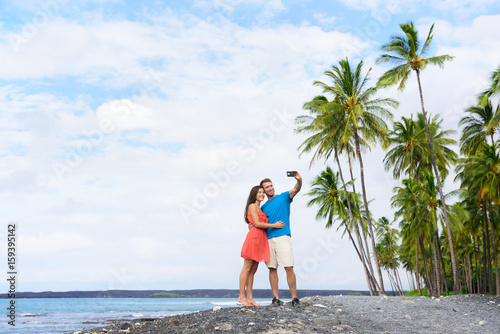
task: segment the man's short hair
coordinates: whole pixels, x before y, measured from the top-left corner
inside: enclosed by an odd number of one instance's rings
[[[268,178],[263,179],[260,183],[260,186],[263,187],[263,184],[267,182],[271,182],[272,184],[272,181]]]

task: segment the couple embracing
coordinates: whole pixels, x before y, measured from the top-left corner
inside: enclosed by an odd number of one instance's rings
[[[260,185],[252,188],[249,195],[245,209],[244,218],[249,227],[249,231],[247,235],[240,254],[245,259],[239,280],[239,291],[238,303],[244,306],[261,306],[254,301],[252,293],[254,276],[258,266],[259,262],[265,262],[269,270],[269,279],[273,296],[271,305],[278,306],[283,304],[278,295],[278,265],[286,270],[287,281],[292,299],[292,306],[300,305],[297,297],[296,278],[293,267],[294,266],[291,242],[290,217],[290,205],[295,195],[300,191],[302,184],[302,177],[297,171],[287,173],[296,179],[296,185],[289,191],[276,195],[272,181],[267,178],[261,181]],[[267,202],[260,206],[266,195]]]

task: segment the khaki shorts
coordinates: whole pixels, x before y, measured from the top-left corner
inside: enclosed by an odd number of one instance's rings
[[[266,262],[267,267],[270,268],[277,269],[278,266],[285,267],[293,267],[294,263],[293,255],[292,251],[291,238],[288,234],[284,236],[281,236],[272,238],[268,240],[269,244],[270,252],[270,262]]]

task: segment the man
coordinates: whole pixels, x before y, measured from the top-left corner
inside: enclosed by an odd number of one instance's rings
[[[278,275],[277,270],[278,266],[284,267],[287,277],[287,281],[290,291],[292,299],[292,306],[296,306],[301,303],[297,297],[296,278],[293,267],[294,265],[291,241],[290,218],[290,204],[295,196],[300,190],[302,186],[302,178],[300,174],[295,171],[295,178],[297,181],[296,185],[289,191],[284,192],[276,196],[272,181],[267,178],[261,181],[260,185],[263,187],[268,200],[261,208],[263,212],[267,215],[270,224],[280,221],[284,221],[285,225],[282,229],[268,228],[266,231],[269,243],[270,253],[270,262],[266,263],[269,270],[269,278],[273,296],[272,305],[277,306],[284,304],[279,298],[278,291]]]

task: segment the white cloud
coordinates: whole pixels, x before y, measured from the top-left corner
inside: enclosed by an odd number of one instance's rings
[[[262,20],[271,18],[275,15],[286,10],[285,4],[280,0],[204,0],[196,0],[195,3],[196,6],[223,18],[225,17],[229,17],[239,11],[255,10],[259,13],[257,17]]]
[[[420,10],[424,11],[429,10],[440,12],[446,11],[447,14],[451,12],[457,15],[470,17],[486,10],[490,6],[498,4],[493,0],[481,0],[477,1],[471,0],[456,0],[433,1],[428,0],[424,1],[418,1],[412,0],[408,1],[396,0],[389,1],[375,0],[340,0],[340,2],[350,8],[357,10],[368,10],[374,13],[379,13],[387,11],[394,14],[405,13],[414,13]]]
[[[39,257],[53,256],[57,254],[65,253],[71,250],[71,252],[85,251],[98,246],[88,237],[72,231],[49,231],[51,232],[41,234],[34,236],[29,235],[29,234],[22,238],[23,253],[30,257],[34,256]],[[24,224],[20,224],[20,231],[26,232]]]
[[[318,12],[313,15],[315,22],[321,26],[330,27],[335,23],[337,22],[338,18],[335,16],[329,16],[322,12]]]

